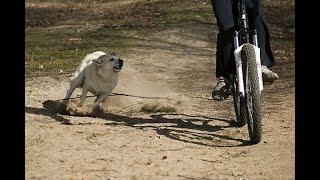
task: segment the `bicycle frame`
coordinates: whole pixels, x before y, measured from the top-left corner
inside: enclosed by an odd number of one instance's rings
[[[248,43],[250,43],[249,39],[252,38],[252,44],[253,42],[256,58],[256,63],[258,72],[259,80],[259,85],[260,95],[263,89],[263,84],[261,68],[260,49],[258,46],[257,33],[256,29],[251,30],[249,29],[248,20],[245,4],[244,1],[246,0],[239,0],[239,23],[238,21],[239,26],[239,30],[234,32],[234,51],[236,67],[236,78],[240,95],[241,97],[245,97],[245,92],[242,68],[242,65],[241,52],[243,44]]]

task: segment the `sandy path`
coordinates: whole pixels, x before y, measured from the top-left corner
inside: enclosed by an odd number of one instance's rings
[[[120,76],[120,81],[114,92],[127,94],[131,96],[112,96],[103,108],[107,111],[94,117],[79,117],[58,114],[52,110],[44,108],[42,103],[48,100],[57,100],[63,98],[68,86],[67,77],[63,76],[36,78],[26,82],[26,178],[31,179],[294,179],[294,89],[285,87],[285,79],[266,87],[263,105],[263,141],[257,145],[248,145],[247,127],[239,128],[233,127],[231,122],[234,117],[231,100],[220,102],[213,101],[210,96],[212,87],[216,82],[214,75],[214,62],[215,50],[209,42],[207,35],[212,25],[200,24],[191,27],[155,33],[148,37],[139,37],[134,53],[122,58],[126,61]],[[158,104],[176,108],[176,112],[147,114],[139,111],[144,104]],[[157,97],[161,99],[153,99],[148,97]],[[76,94],[80,93],[79,89]]]

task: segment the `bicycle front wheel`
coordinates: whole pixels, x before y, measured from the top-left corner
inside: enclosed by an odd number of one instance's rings
[[[245,92],[245,100],[246,98],[245,105],[245,114],[247,121],[250,139],[251,143],[256,144],[261,141],[262,132],[261,103],[261,97],[259,87],[259,80],[254,48],[252,44],[245,44],[242,49],[241,57],[243,61],[243,68]]]

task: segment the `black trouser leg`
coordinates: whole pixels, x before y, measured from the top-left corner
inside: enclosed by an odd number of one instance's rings
[[[227,67],[231,67],[231,63],[232,59],[234,59],[232,52],[233,52],[233,42],[234,22],[232,0],[211,0],[213,8],[213,11],[215,15],[219,29],[217,36],[216,59],[216,77],[221,77],[219,76],[228,77],[228,72],[229,68]]]

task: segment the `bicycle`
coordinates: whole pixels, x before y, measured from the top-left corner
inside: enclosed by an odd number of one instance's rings
[[[247,124],[249,133],[250,142],[257,145],[261,140],[262,134],[262,130],[261,103],[261,94],[263,89],[263,85],[261,69],[260,50],[258,46],[257,33],[256,28],[249,28],[247,11],[244,0],[239,0],[238,6],[239,10],[239,15],[238,24],[237,28],[234,33],[234,50],[236,70],[235,74],[230,74],[230,77],[232,85],[232,93],[235,113],[236,115],[236,122],[238,126],[243,126]]]

